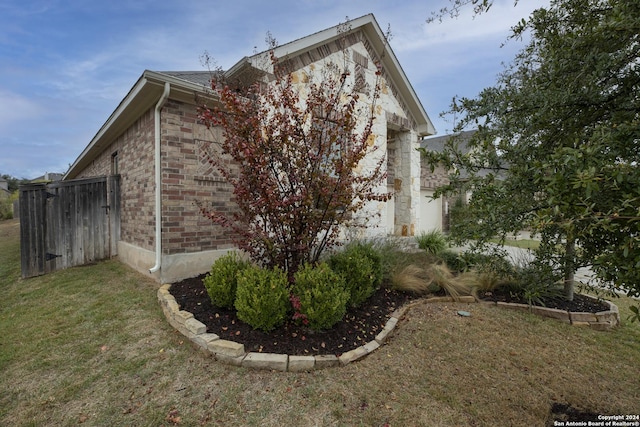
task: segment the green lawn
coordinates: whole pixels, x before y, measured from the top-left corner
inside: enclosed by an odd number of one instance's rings
[[[637,414],[640,397],[640,325],[625,323],[614,331],[600,332],[482,304],[418,304],[409,311],[386,345],[364,359],[343,367],[307,373],[255,371],[224,365],[197,350],[166,323],[156,299],[157,284],[113,260],[24,280],[19,277],[19,224],[14,220],[0,222],[0,426],[67,426],[81,424],[93,426],[201,426],[378,426],[545,425],[553,402],[563,403],[602,414]],[[616,302],[624,316],[631,301],[623,297]],[[468,319],[455,314],[461,308],[472,313]]]

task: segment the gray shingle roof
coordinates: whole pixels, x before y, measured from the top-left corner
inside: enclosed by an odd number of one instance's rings
[[[444,148],[445,143],[454,136],[450,134],[441,136],[426,138],[421,141],[421,147],[434,152],[442,152]],[[469,131],[464,131],[459,134],[457,142],[458,144],[458,148],[462,154],[467,154],[469,150],[468,142],[471,137],[477,130],[471,130]]]
[[[157,73],[159,73],[167,75],[187,81],[193,83],[204,86],[209,87],[211,78],[213,73],[209,71],[161,71]]]

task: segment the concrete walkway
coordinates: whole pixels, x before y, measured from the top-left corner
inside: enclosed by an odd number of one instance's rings
[[[580,291],[580,286],[591,287],[597,289],[608,290],[596,276],[596,274],[588,267],[582,267],[577,270],[574,277],[576,282],[577,291]],[[509,260],[513,263],[523,259],[533,259],[534,255],[533,251],[529,249],[525,249],[511,246],[504,246],[503,248],[507,253]],[[517,240],[532,239],[528,233],[523,232],[517,236]],[[626,296],[626,292],[622,291],[616,291],[617,294],[621,296]],[[640,299],[636,297],[632,297],[635,299]]]

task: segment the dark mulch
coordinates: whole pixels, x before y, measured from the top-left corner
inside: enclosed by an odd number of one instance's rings
[[[544,307],[551,308],[574,312],[586,312],[595,313],[609,310],[609,306],[604,303],[580,294],[575,294],[573,301],[569,301],[563,298],[548,299],[544,301]],[[501,302],[527,304],[525,299],[515,297],[508,292],[501,292],[499,289],[480,296],[482,300]]]
[[[381,288],[359,308],[348,311],[344,319],[337,324],[330,330],[322,332],[314,332],[303,326],[291,322],[278,329],[268,333],[254,330],[247,324],[237,318],[235,311],[218,308],[212,305],[202,282],[203,275],[172,284],[170,291],[182,309],[193,313],[194,317],[207,326],[207,332],[218,334],[221,338],[243,343],[247,352],[279,353],[293,355],[309,355],[330,354],[339,355],[374,340],[376,335],[383,329],[392,312],[413,298],[408,294]]]
[[[207,332],[218,334],[221,338],[243,343],[247,352],[277,353],[295,355],[341,354],[354,349],[372,340],[384,327],[392,312],[416,297],[382,287],[359,308],[349,310],[344,319],[328,331],[314,332],[303,326],[293,322],[286,323],[283,327],[268,333],[256,330],[237,318],[235,311],[219,308],[212,305],[202,281],[203,275],[172,284],[170,291],[182,309],[193,313],[194,317],[207,326]],[[572,302],[562,299],[546,301],[546,307],[579,312],[595,312],[608,310],[608,305],[577,294]],[[493,292],[482,296],[482,300],[523,303],[527,301],[515,299],[508,293]]]

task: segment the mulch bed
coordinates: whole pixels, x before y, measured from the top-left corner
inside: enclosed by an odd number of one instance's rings
[[[349,310],[344,318],[331,329],[323,332],[316,332],[290,321],[280,328],[268,333],[252,329],[252,327],[237,318],[235,311],[219,308],[212,305],[202,281],[203,275],[172,284],[170,291],[182,309],[191,312],[195,318],[207,326],[207,332],[218,334],[221,338],[244,344],[246,352],[276,353],[294,355],[311,355],[332,354],[337,356],[374,340],[376,335],[382,331],[392,312],[414,298],[408,294],[381,288],[359,308]]]
[[[238,319],[235,311],[219,308],[212,305],[202,281],[203,275],[172,284],[170,291],[182,309],[192,313],[195,318],[207,326],[207,332],[218,334],[221,338],[244,344],[246,352],[276,353],[294,355],[309,355],[332,354],[338,356],[374,340],[376,335],[383,329],[392,312],[415,298],[415,296],[382,287],[359,308],[349,310],[343,320],[337,323],[331,330],[316,332],[294,322],[289,322],[277,329],[268,333],[256,330],[244,322]],[[573,302],[562,299],[547,301],[545,307],[580,312],[596,312],[608,310],[608,306],[592,299],[576,294]],[[484,300],[523,303],[527,302],[515,299],[510,295],[494,292],[480,297]]]
[[[586,312],[595,313],[609,310],[609,306],[604,303],[580,294],[575,294],[573,300],[569,301],[563,298],[558,298],[545,300],[545,307],[574,312]],[[528,304],[525,299],[515,297],[507,292],[492,291],[494,292],[488,292],[480,297],[482,300],[498,302]]]

